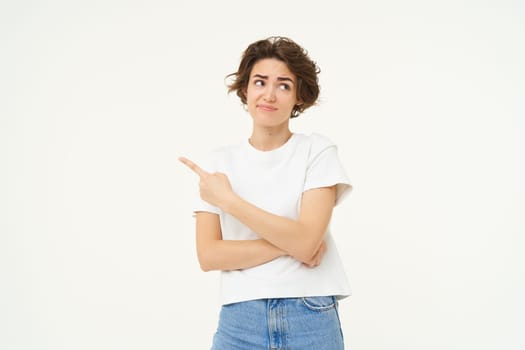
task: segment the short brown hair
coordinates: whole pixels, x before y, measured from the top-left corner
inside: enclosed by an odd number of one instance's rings
[[[243,104],[247,103],[245,92],[248,86],[250,75],[253,67],[257,61],[267,58],[275,58],[285,63],[290,71],[297,77],[297,87],[296,91],[297,97],[303,103],[294,106],[290,118],[296,117],[305,110],[315,104],[318,98],[320,89],[318,82],[318,76],[320,70],[316,63],[310,59],[306,50],[289,38],[277,36],[273,36],[250,44],[244,52],[237,72],[229,74],[227,77],[233,77],[232,83],[228,85],[228,92],[236,92]]]

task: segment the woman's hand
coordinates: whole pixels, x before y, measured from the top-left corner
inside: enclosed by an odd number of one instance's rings
[[[213,205],[222,209],[227,202],[235,196],[228,178],[225,174],[216,172],[217,173],[210,173],[204,170],[196,164],[188,159],[180,156],[179,160],[198,175],[200,179],[199,185],[200,189],[200,197],[205,201]]]

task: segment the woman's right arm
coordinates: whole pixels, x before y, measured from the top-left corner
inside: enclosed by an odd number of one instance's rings
[[[251,240],[222,240],[222,235],[219,216],[217,214],[206,212],[196,212],[196,237],[197,255],[202,271],[219,270],[233,270],[253,267],[268,262],[286,254],[285,252],[263,239]]]
[[[233,270],[249,268],[265,263],[287,254],[286,252],[275,246],[263,239],[249,240],[223,240],[219,217],[217,214],[206,212],[196,212],[196,237],[197,255],[202,271],[219,270]],[[309,261],[302,262],[309,266],[312,267],[319,265],[326,249],[324,244],[317,254]]]

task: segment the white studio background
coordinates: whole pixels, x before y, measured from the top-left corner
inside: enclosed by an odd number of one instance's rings
[[[308,49],[321,68],[322,102],[291,124],[294,131],[323,133],[338,143],[341,157],[354,183],[354,193],[335,211],[333,228],[355,295],[340,303],[347,348],[363,350],[396,349],[525,349],[525,306],[525,220],[525,70],[525,9],[522,1],[393,1],[381,0],[345,2],[269,1],[258,3],[242,1],[2,1],[0,9],[0,346],[4,350],[34,349],[208,349],[218,314],[218,273],[201,273],[195,255],[191,203],[197,191],[197,178],[176,161],[180,154],[198,160],[214,147],[248,137],[251,122],[234,95],[227,96],[223,77],[236,69],[242,51],[250,42],[272,35],[288,35]]]

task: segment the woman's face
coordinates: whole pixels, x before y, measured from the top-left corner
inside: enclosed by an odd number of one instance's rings
[[[246,91],[247,108],[253,119],[256,125],[266,127],[273,127],[283,125],[288,123],[293,107],[301,101],[297,100],[296,76],[290,71],[285,63],[279,60],[272,58],[258,60],[253,66]]]

